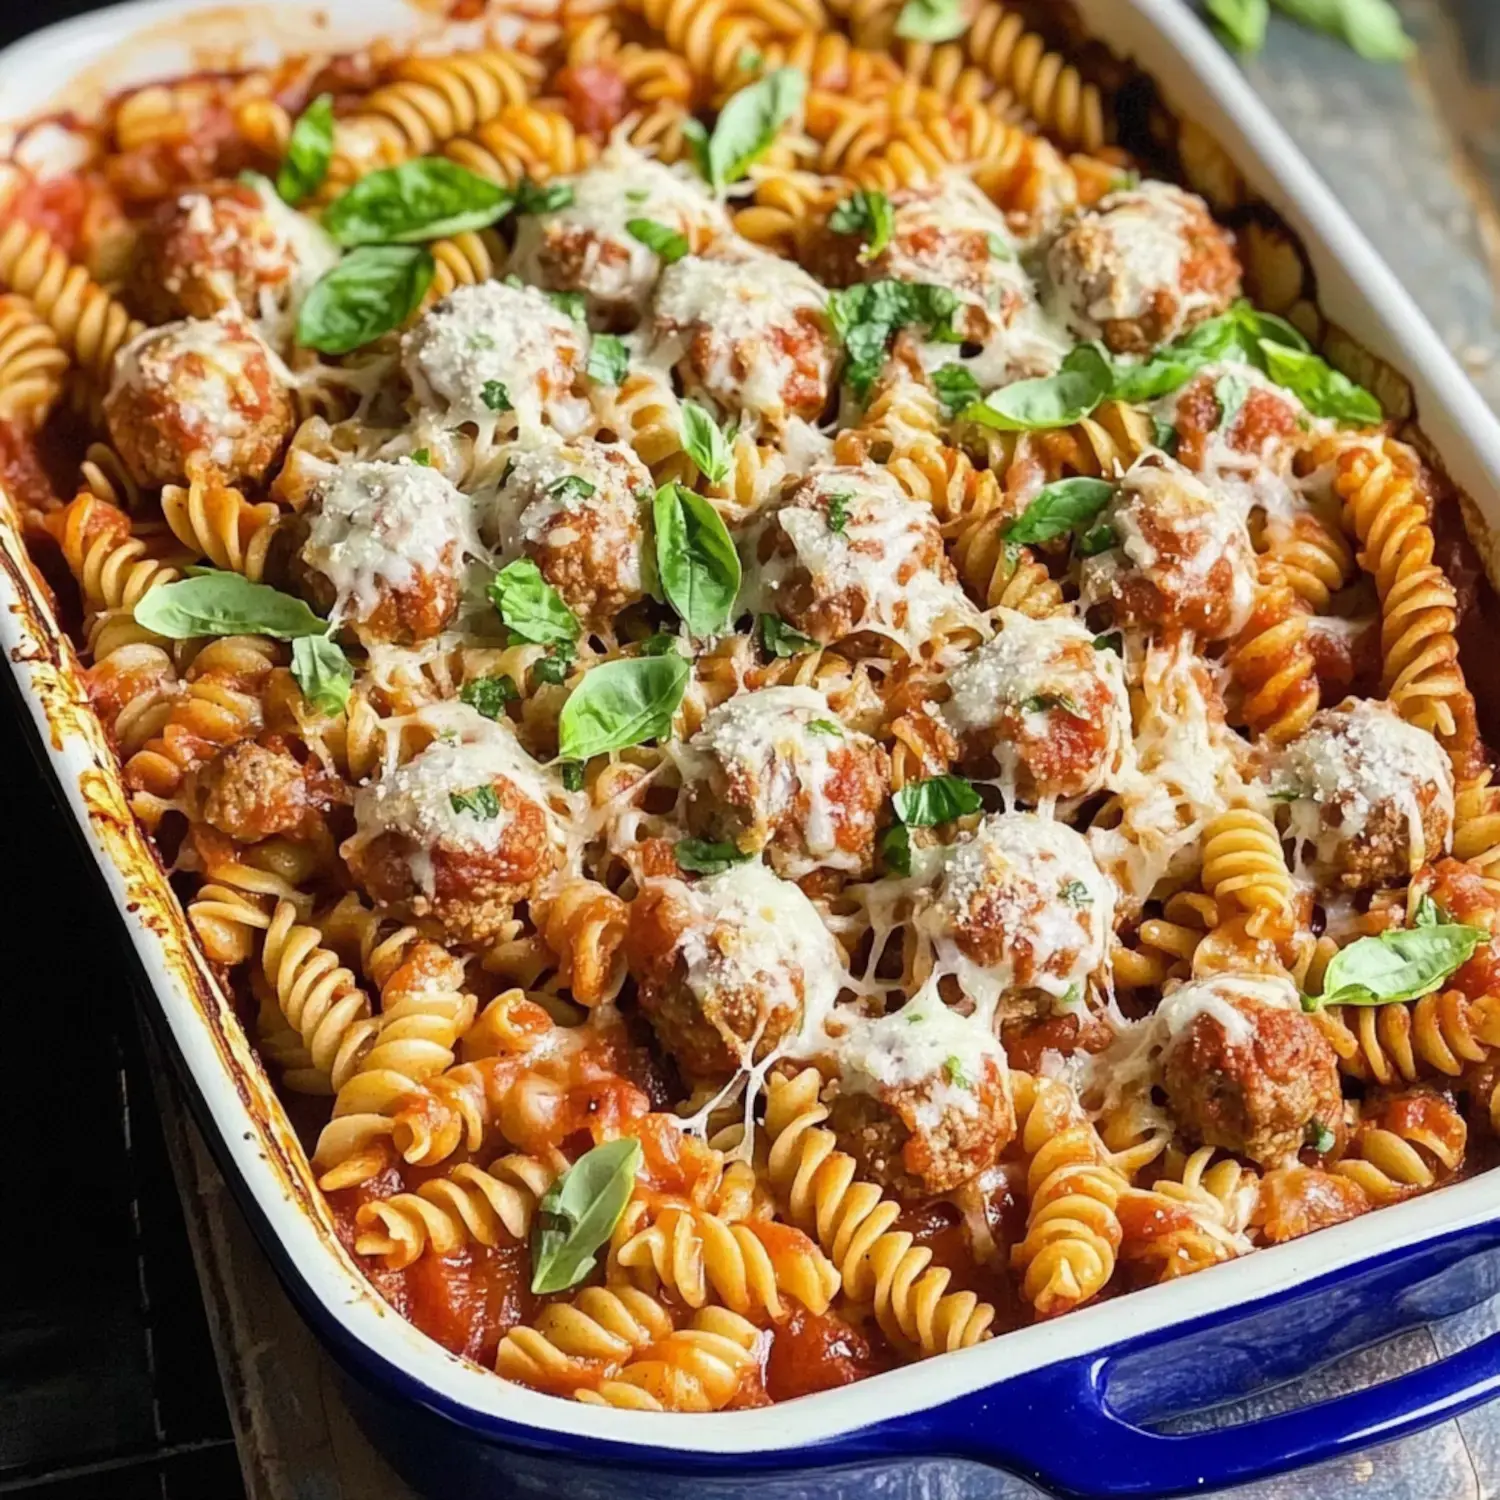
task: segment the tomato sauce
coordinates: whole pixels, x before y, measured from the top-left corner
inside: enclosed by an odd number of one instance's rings
[[[788,1316],[774,1327],[764,1368],[764,1392],[773,1403],[847,1385],[890,1366],[878,1355],[867,1338],[832,1311],[817,1315],[793,1302]]]

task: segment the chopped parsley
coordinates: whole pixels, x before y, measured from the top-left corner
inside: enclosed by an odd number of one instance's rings
[[[481,391],[481,398],[485,406],[493,412],[501,413],[513,410],[512,402],[505,384],[501,380],[486,380]]]
[[[492,785],[482,784],[461,792],[449,793],[449,803],[455,813],[468,813],[476,818],[488,821],[498,817],[501,810],[498,797]]]

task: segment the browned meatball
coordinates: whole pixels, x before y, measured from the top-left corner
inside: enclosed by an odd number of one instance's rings
[[[1055,239],[1045,259],[1048,278],[1073,332],[1082,340],[1102,339],[1112,352],[1145,354],[1183,334],[1202,321],[1225,311],[1241,292],[1240,271],[1231,236],[1214,222],[1203,200],[1166,183],[1154,181],[1106,196],[1096,207],[1077,215]]]
[[[506,462],[503,481],[480,519],[481,538],[507,560],[529,556],[589,632],[607,630],[619,612],[644,597],[644,506],[656,488],[650,472],[626,445],[582,440],[517,446]]]
[[[773,614],[821,644],[829,644],[865,630],[890,637],[915,654],[930,640],[939,621],[975,622],[976,616],[958,582],[931,508],[911,500],[882,466],[868,464],[818,467],[804,479],[790,481],[783,496],[767,505],[747,528],[741,547],[746,578],[741,607]]]
[[[747,853],[766,851],[778,875],[797,880],[822,867],[859,877],[873,871],[877,835],[889,789],[889,756],[876,742],[843,726],[820,693],[810,688],[784,687],[739,694],[710,713],[688,747],[685,771],[691,778],[687,816],[692,831],[713,840],[728,840]]]
[[[1434,860],[1447,849],[1453,825],[1454,793],[1450,760],[1431,733],[1403,721],[1387,703],[1368,699],[1352,699],[1316,715],[1303,735],[1285,748],[1274,774],[1278,794],[1288,797],[1288,829],[1296,841],[1311,848],[1317,878],[1355,891],[1404,881],[1427,861]]]
[[[273,370],[270,353],[253,326],[238,313],[224,312],[211,319],[188,320],[148,330],[120,351],[104,406],[111,439],[135,478],[143,484],[186,483],[195,472],[212,472],[229,482],[261,478],[278,458],[296,420],[291,394]]]
[[[461,598],[461,566],[466,555],[476,550],[468,501],[438,470],[408,460],[357,462],[341,465],[318,487],[305,517],[294,572],[304,593],[334,619],[352,625],[363,640],[411,644],[437,636],[456,614]]]
[[[794,885],[776,878],[763,865],[745,864],[690,886],[675,880],[653,881],[632,904],[627,953],[630,972],[637,981],[640,1004],[664,1046],[690,1079],[726,1078],[744,1063],[762,1058],[801,1025],[805,1012],[824,1013],[837,996],[843,965],[839,948],[808,898]]]
[[[1015,1132],[1015,1117],[999,1046],[979,1020],[961,1016],[934,999],[913,1002],[896,1013],[874,1019],[854,1018],[834,1045],[841,1073],[830,1106],[829,1125],[865,1175],[904,1198],[918,1199],[952,1191],[994,1163]]]
[[[1209,366],[1161,404],[1160,412],[1177,434],[1176,459],[1193,472],[1203,472],[1211,453],[1220,450],[1249,459],[1266,457],[1269,451],[1293,444],[1300,438],[1308,418],[1296,397],[1276,386],[1252,366],[1219,364]],[[1223,399],[1228,392],[1225,380],[1233,381],[1241,394],[1241,402],[1226,426]]]
[[[1170,1035],[1161,1058],[1162,1082],[1179,1125],[1189,1138],[1271,1165],[1289,1160],[1305,1145],[1310,1127],[1341,1133],[1343,1113],[1337,1056],[1314,1022],[1301,1011],[1291,983],[1272,979],[1223,975],[1182,986],[1162,1002]]]
[[[248,740],[225,748],[195,773],[195,789],[201,798],[202,816],[212,827],[241,842],[252,843],[277,835],[305,838],[319,829],[321,813],[332,801],[315,772],[297,760],[275,736],[261,741]]]
[[[473,713],[475,740],[440,739],[402,766],[358,790],[354,805],[357,833],[340,848],[353,877],[378,902],[402,915],[434,918],[452,940],[479,945],[502,934],[516,903],[530,898],[559,862],[562,839],[549,799],[548,779],[501,725],[490,725]]]
[[[143,228],[129,287],[130,303],[152,324],[183,317],[208,318],[225,309],[242,309],[252,317],[260,315],[264,303],[281,309],[293,298],[298,283],[314,280],[338,260],[338,249],[313,223],[246,182],[216,182],[162,203]]]
[[[1079,584],[1088,605],[1109,605],[1117,623],[1132,626],[1173,626],[1193,631],[1207,640],[1225,639],[1245,625],[1253,605],[1256,580],[1255,554],[1239,508],[1170,459],[1132,468],[1100,519],[1101,532],[1111,547],[1085,560]]]

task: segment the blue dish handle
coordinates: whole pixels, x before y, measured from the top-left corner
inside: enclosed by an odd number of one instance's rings
[[[1114,1410],[1106,1398],[1111,1356],[1089,1356],[1043,1369],[1006,1383],[1005,1401],[977,1420],[961,1444],[969,1455],[1021,1470],[1059,1494],[1092,1497],[1154,1497],[1235,1485],[1394,1439],[1458,1413],[1500,1392],[1500,1333],[1494,1333],[1456,1354],[1368,1388],[1294,1410],[1234,1426],[1182,1434],[1164,1434],[1133,1423]]]

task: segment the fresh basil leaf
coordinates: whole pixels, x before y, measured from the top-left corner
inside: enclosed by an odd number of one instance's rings
[[[577,474],[567,474],[554,479],[545,486],[545,492],[549,497],[564,500],[576,499],[580,500],[587,499],[595,495],[597,488],[592,482]]]
[[[560,311],[577,323],[587,324],[587,308],[585,294],[577,291],[547,291],[546,295],[549,301]]]
[[[630,359],[628,350],[622,339],[615,335],[599,334],[592,339],[586,368],[589,379],[601,385],[619,386],[623,381],[629,369]]]
[[[1014,247],[999,233],[992,231],[987,233],[986,238],[987,249],[991,257],[998,260],[1009,262],[1015,261],[1017,257]]]
[[[1424,893],[1419,899],[1414,913],[1412,925],[1418,928],[1442,925],[1445,919],[1437,904],[1430,895]]]
[[[489,588],[489,596],[513,640],[539,644],[574,643],[581,633],[580,624],[555,588],[544,579],[536,563],[527,557],[511,562],[496,575]]]
[[[920,326],[929,337],[950,342],[952,313],[958,308],[958,297],[947,287],[885,279],[862,283],[831,293],[827,309],[831,324],[846,348],[845,380],[858,398],[863,399],[880,370],[890,337],[902,326]]]
[[[504,716],[505,706],[520,697],[516,683],[508,674],[470,680],[462,686],[459,696],[462,702],[472,707],[486,719],[497,720]]]
[[[424,446],[413,451],[410,456],[412,463],[425,467],[433,467],[433,461],[430,449]]]
[[[949,822],[960,816],[981,811],[983,803],[972,784],[963,777],[943,775],[906,783],[894,796],[893,803],[898,818],[909,827],[927,827]]]
[[[134,618],[140,626],[168,639],[186,639],[255,633],[281,639],[325,636],[330,626],[300,599],[228,571],[204,570],[199,575],[151,588],[135,607]]]
[[[1091,413],[1110,393],[1116,377],[1109,363],[1094,345],[1080,345],[1071,352],[1057,375],[1016,382],[992,392],[984,401],[973,404],[963,414],[964,419],[1004,431],[1040,430],[1069,426]]]
[[[631,218],[626,223],[626,230],[630,235],[657,255],[664,264],[674,264],[689,253],[690,245],[686,236],[664,224],[645,218]]]
[[[531,1244],[532,1268],[531,1292],[540,1295],[565,1291],[581,1282],[594,1267],[596,1252],[608,1242],[628,1203],[644,1156],[639,1139],[622,1138],[592,1148],[559,1177],[539,1203]]]
[[[695,636],[720,634],[731,619],[741,580],[741,564],[733,542],[721,517],[709,501],[678,484],[665,484],[657,491],[652,504],[658,576],[669,603]]]
[[[1480,941],[1489,941],[1490,934],[1483,928],[1457,924],[1438,924],[1390,931],[1359,939],[1338,951],[1325,970],[1323,995],[1304,1008],[1343,1004],[1374,1005],[1415,1000],[1434,991],[1472,956]]]
[[[416,246],[363,246],[346,255],[310,289],[299,311],[296,333],[298,345],[336,356],[367,345],[384,334],[402,325],[420,306],[434,275],[435,263],[429,250]]]
[[[588,671],[566,701],[559,720],[559,742],[562,758],[580,760],[668,735],[693,669],[683,656],[675,654],[620,659],[603,663]]]
[[[326,177],[332,155],[334,132],[333,105],[332,95],[324,92],[308,104],[291,129],[285,156],[276,177],[276,191],[283,201],[294,206],[316,192]]]
[[[744,853],[732,842],[710,842],[694,838],[684,838],[674,846],[674,856],[679,867],[688,872],[712,876],[745,862],[754,857]]]
[[[757,627],[763,648],[771,655],[780,658],[786,658],[817,650],[819,645],[816,641],[791,627],[774,614],[764,613],[758,616]]]
[[[706,178],[717,191],[743,177],[751,165],[770,148],[782,126],[800,110],[807,88],[806,76],[796,68],[781,67],[733,95],[720,112],[711,135],[703,145],[701,164]]]
[[[500,815],[501,806],[493,785],[481,784],[469,789],[449,794],[449,805],[455,813],[466,812],[477,819],[487,821],[493,820]]]
[[[863,248],[859,257],[862,262],[872,261],[889,243],[894,227],[894,210],[887,195],[878,189],[860,189],[836,205],[829,217],[829,227],[836,233],[843,235],[860,235],[863,241]]]
[[[1114,528],[1107,523],[1102,523],[1085,532],[1078,538],[1077,551],[1080,557],[1092,557],[1115,548],[1118,544],[1118,538]]]
[[[681,433],[685,452],[711,484],[723,484],[730,474],[733,464],[733,454],[730,444],[708,412],[695,401],[686,398],[681,404]]]
[[[1257,53],[1263,48],[1268,28],[1270,12],[1269,0],[1205,0],[1205,9],[1216,25],[1217,30],[1230,47],[1242,53],[1250,54]]]
[[[910,834],[905,823],[897,822],[886,828],[880,839],[880,852],[886,868],[901,876],[910,877],[912,868]]]
[[[330,205],[322,216],[322,226],[344,246],[410,244],[488,227],[510,210],[515,200],[510,190],[445,158],[423,157],[366,174]]]
[[[485,380],[480,393],[483,404],[490,410],[497,413],[505,413],[513,410],[513,405],[505,384],[497,379]]]
[[[1003,530],[1005,540],[1017,544],[1036,544],[1049,541],[1094,521],[1109,502],[1115,491],[1114,484],[1100,479],[1078,476],[1053,482],[1040,490],[1023,513]]]
[[[1152,445],[1170,456],[1175,456],[1179,442],[1179,434],[1174,425],[1152,416]]]
[[[540,683],[557,686],[565,683],[574,665],[576,658],[576,650],[571,642],[557,642],[549,650],[547,655],[534,662],[531,668],[532,676]]]
[[[569,792],[579,792],[583,790],[585,785],[585,765],[580,761],[564,761],[559,763],[559,769],[564,789]]]
[[[841,726],[833,720],[820,718],[809,721],[806,727],[809,732],[841,739],[845,736]]]
[[[1276,0],[1277,7],[1299,22],[1338,37],[1367,59],[1375,61],[1403,61],[1412,54],[1413,43],[1404,30],[1399,12],[1389,0]]]
[[[1030,713],[1043,713],[1059,708],[1072,715],[1079,716],[1079,708],[1075,701],[1068,694],[1048,693],[1039,693],[1026,698],[1022,704],[1023,711]]]
[[[293,639],[291,671],[305,699],[322,713],[336,714],[345,711],[354,679],[354,668],[338,644],[324,635],[307,635]]]
[[[1248,302],[1242,300],[1232,306],[1229,315],[1243,335],[1246,352],[1255,359],[1262,340],[1296,350],[1311,352],[1311,346],[1305,336],[1292,323],[1278,315],[1253,308]]]
[[[515,191],[517,213],[532,215],[557,212],[573,205],[575,198],[573,185],[563,182],[553,182],[546,184],[537,184],[524,174]]]
[[[1250,385],[1241,375],[1226,372],[1215,381],[1214,394],[1221,411],[1219,430],[1228,433],[1239,415],[1250,392]]]
[[[930,376],[933,387],[951,418],[981,399],[982,389],[977,380],[963,364],[952,362],[941,367]]]
[[[704,180],[713,183],[713,171],[709,153],[709,138],[707,129],[701,121],[691,115],[683,119],[680,129],[695,166]]]
[[[1355,425],[1375,425],[1383,419],[1383,411],[1378,401],[1371,393],[1331,367],[1317,354],[1290,349],[1263,339],[1261,343],[1268,373],[1273,380],[1298,396],[1306,408],[1316,415]]]
[[[969,26],[969,10],[962,0],[906,0],[898,16],[895,31],[896,35],[902,39],[930,43],[942,43],[957,39]]]

